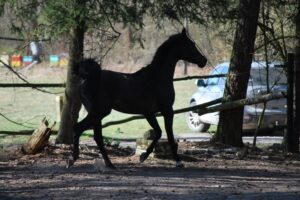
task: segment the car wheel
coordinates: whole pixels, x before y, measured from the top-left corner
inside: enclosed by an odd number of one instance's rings
[[[198,114],[199,113],[195,113],[191,111],[187,113],[186,118],[187,124],[190,129],[195,132],[205,132],[209,129],[210,125],[211,124],[208,124],[201,122],[200,117]],[[190,103],[190,107],[197,105],[195,101],[193,101]]]

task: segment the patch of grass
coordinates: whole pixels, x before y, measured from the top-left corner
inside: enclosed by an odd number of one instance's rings
[[[0,48],[0,54],[10,54],[14,52],[15,52],[15,48],[13,46],[5,45],[1,45]]]
[[[0,131],[12,131],[31,130],[37,128],[41,120],[45,115],[51,122],[56,121],[56,103],[55,99],[56,95],[43,93],[29,88],[1,88],[0,91],[1,100],[0,109],[0,113],[13,120],[24,125],[22,126],[12,123],[0,116]],[[117,138],[121,139],[126,138],[140,138],[145,132],[151,128],[145,119],[143,119],[108,127],[103,130],[103,136],[111,138]],[[61,69],[51,69],[47,68],[44,70],[38,66],[34,71],[27,72],[25,75],[30,82],[35,82],[44,83],[42,82],[55,83],[64,82],[65,71]],[[187,81],[183,81],[175,82],[176,99],[173,108],[177,109],[189,106],[189,98],[196,89],[196,86],[193,79]],[[174,115],[174,126],[173,124],[174,133],[183,133],[190,132],[187,126],[185,117],[186,113]],[[130,115],[112,111],[112,113],[103,120],[102,124],[105,124],[106,122],[118,120],[130,117]],[[0,76],[0,82],[4,83],[15,82],[20,82],[17,78],[13,77],[9,72],[4,76]],[[59,91],[63,92],[63,88],[46,88],[48,91],[55,92]],[[158,121],[164,133],[164,127],[163,118],[159,116]],[[91,131],[87,131],[85,134],[88,138],[93,136]],[[81,113],[80,118],[83,118],[85,114]],[[17,136],[15,137],[10,137],[10,139],[19,137],[23,136]],[[58,130],[58,124],[54,129]]]

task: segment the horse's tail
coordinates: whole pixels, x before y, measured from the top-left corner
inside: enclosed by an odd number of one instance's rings
[[[93,59],[84,59],[82,60],[74,63],[72,68],[74,73],[75,74],[83,79],[91,79],[91,78],[99,76],[101,72],[101,68],[100,64],[99,64]]]

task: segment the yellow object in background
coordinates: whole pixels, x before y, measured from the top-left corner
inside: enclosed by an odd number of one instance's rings
[[[68,58],[65,57],[61,57],[59,61],[59,67],[67,67],[69,62]]]
[[[22,56],[20,55],[12,55],[10,58],[10,65],[13,67],[19,68],[22,67]]]

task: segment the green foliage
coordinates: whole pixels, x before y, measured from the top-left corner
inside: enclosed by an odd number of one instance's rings
[[[14,31],[19,33],[24,32],[30,37],[36,36],[43,37],[50,37],[58,36],[67,32],[75,27],[84,25],[86,29],[93,28],[98,28],[111,27],[118,23],[124,24],[125,26],[130,25],[142,30],[144,18],[147,15],[152,17],[159,26],[164,19],[169,19],[181,23],[184,18],[188,18],[193,22],[204,24],[208,21],[210,17],[216,18],[225,15],[232,1],[224,0],[217,1],[201,0],[168,0],[164,1],[156,0],[151,1],[147,0],[95,0],[59,0],[53,1],[25,0],[21,1],[15,0],[9,0],[0,3],[1,8],[6,3],[14,16],[12,23],[12,27]]]
[[[120,142],[120,140],[118,139],[116,139],[108,137],[103,137],[103,142],[105,146],[119,146]]]
[[[35,34],[41,37],[50,37],[59,36],[70,31],[72,28],[84,25],[86,29],[93,28],[101,28],[114,25],[116,23],[133,24],[142,27],[143,16],[145,13],[144,6],[138,1],[129,1],[105,0],[101,1],[87,0],[67,0],[45,1],[31,0],[23,1],[9,0],[5,2],[9,5],[10,11],[15,15],[14,19],[12,22],[12,29],[16,32],[21,33],[22,30],[29,29],[34,30]],[[30,27],[25,22],[35,23]]]
[[[4,11],[4,9],[5,1],[1,0],[0,1],[0,16],[3,15]]]
[[[297,0],[263,0],[260,12],[259,25],[256,41],[256,54],[265,54],[264,50],[265,36],[266,38],[268,54],[269,59],[274,60],[281,60],[286,62],[287,58],[287,53],[293,51],[295,42],[295,18],[297,10]]]

